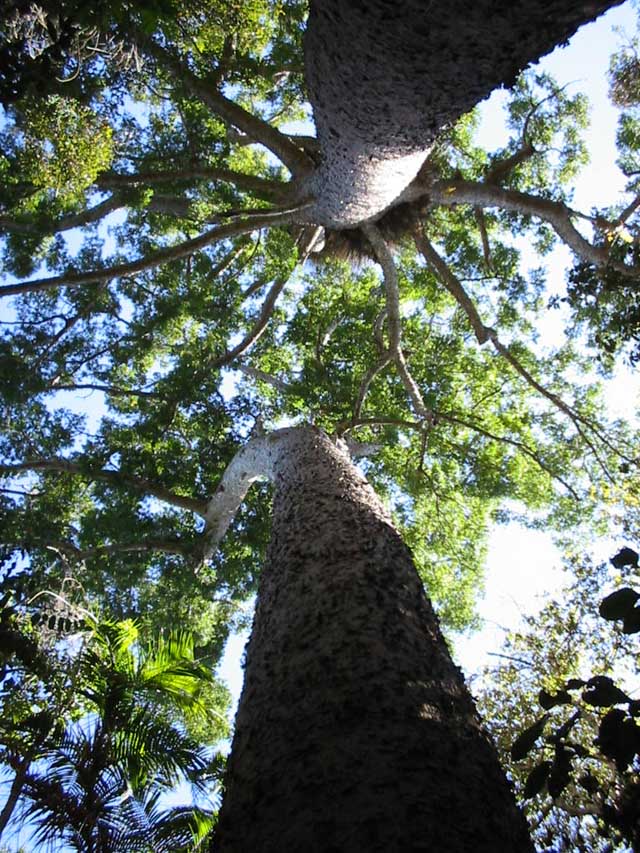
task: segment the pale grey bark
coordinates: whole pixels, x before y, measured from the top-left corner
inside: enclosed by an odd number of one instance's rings
[[[311,221],[335,228],[347,228],[378,216],[393,203],[415,177],[438,133],[501,85],[511,85],[519,71],[571,36],[579,26],[616,4],[616,0],[484,0],[435,3],[430,0],[369,0],[365,3],[336,0],[312,0],[305,42],[305,73],[321,151],[321,164],[309,177],[301,196],[312,195],[316,204],[305,213]]]
[[[532,847],[492,744],[484,733],[460,673],[451,660],[414,565],[384,506],[342,449],[312,426],[283,430],[254,444],[264,448],[274,486],[273,536],[261,578],[252,635],[246,653],[246,675],[227,774],[225,796],[213,849],[218,853],[305,851],[309,853],[406,853],[410,851],[461,853],[531,853]],[[239,464],[242,485],[252,475]]]

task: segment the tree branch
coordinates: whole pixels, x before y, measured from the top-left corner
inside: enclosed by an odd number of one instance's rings
[[[373,379],[393,360],[392,354],[387,352],[373,365],[366,371],[361,382],[353,412],[353,420],[356,421],[360,418],[363,405]]]
[[[264,300],[257,320],[244,338],[232,349],[224,354],[205,363],[204,368],[209,371],[218,369],[231,363],[257,342],[264,332],[273,313],[277,300],[290,278],[290,273],[277,279],[269,290]],[[317,238],[316,230],[308,233],[299,248],[300,257],[298,263],[303,265],[312,250]]]
[[[0,475],[13,476],[29,471],[47,471],[65,473],[76,475],[92,481],[100,480],[108,482],[116,486],[130,487],[136,491],[152,496],[168,504],[203,515],[206,507],[205,503],[190,497],[181,495],[143,478],[134,476],[123,472],[100,468],[93,468],[88,464],[82,464],[65,459],[56,457],[47,459],[33,459],[18,463],[0,465]]]
[[[102,392],[111,396],[129,396],[143,398],[164,399],[162,395],[156,392],[133,389],[129,389],[116,386],[109,386],[89,383],[71,384],[61,384],[53,384],[47,391],[52,393],[60,391],[78,391],[85,390]]]
[[[275,195],[283,202],[290,191],[290,184],[283,182],[246,174],[223,168],[203,166],[188,167],[174,171],[169,170],[147,171],[132,173],[104,172],[95,181],[96,186],[102,188],[114,188],[141,185],[146,187],[160,184],[201,180],[218,181],[232,184],[240,189],[249,191],[261,197],[272,200]]]
[[[496,185],[500,184],[517,166],[529,159],[537,152],[531,143],[525,140],[521,146],[514,153],[509,156],[494,162],[486,173],[485,178],[486,183]]]
[[[198,77],[184,64],[168,51],[150,40],[141,47],[150,54],[195,96],[226,122],[250,136],[256,142],[265,146],[288,168],[294,177],[301,176],[309,172],[313,166],[313,162],[303,150],[294,145],[288,137],[266,122],[252,114],[217,91],[211,83]]]
[[[260,381],[270,385],[282,393],[286,393],[289,389],[289,385],[286,380],[280,378],[254,367],[240,363],[234,367],[235,369],[247,376],[258,381]]]
[[[362,227],[363,232],[373,247],[378,262],[382,268],[386,299],[387,325],[389,344],[388,351],[395,364],[401,380],[411,400],[416,413],[422,418],[430,421],[433,417],[433,413],[426,408],[420,391],[407,366],[401,347],[401,325],[399,287],[396,267],[391,253],[378,228],[372,224],[367,224]]]
[[[451,181],[437,182],[417,193],[416,197],[427,195],[432,202],[444,206],[453,206],[459,204],[467,204],[477,207],[497,207],[503,210],[534,216],[550,224],[557,234],[580,258],[599,267],[609,267],[624,275],[636,277],[640,274],[640,269],[625,264],[610,258],[607,248],[595,246],[582,236],[571,221],[572,215],[590,219],[570,209],[563,203],[492,185],[459,180]],[[600,218],[597,223],[614,231],[617,223],[605,223]]]
[[[53,220],[42,222],[23,220],[14,220],[7,217],[0,217],[0,228],[12,232],[28,234],[39,234],[43,235],[63,232],[75,228],[84,226],[100,220],[126,204],[123,200],[113,195],[107,199],[88,209]]]
[[[158,251],[146,257],[126,263],[84,272],[73,272],[58,276],[7,285],[0,287],[0,297],[15,295],[28,292],[42,291],[62,286],[77,286],[91,283],[107,281],[116,278],[129,276],[195,253],[210,245],[232,237],[270,226],[291,222],[291,213],[286,211],[270,213],[242,219],[210,229],[197,237]]]
[[[585,432],[586,427],[602,444],[622,458],[626,458],[618,448],[614,447],[600,428],[562,400],[558,395],[545,388],[527,369],[499,339],[496,331],[492,328],[484,325],[475,306],[459,281],[442,258],[438,254],[420,229],[416,229],[414,234],[417,247],[434,270],[442,282],[466,313],[480,346],[490,339],[494,348],[531,387],[548,400],[572,422],[576,430],[592,453],[607,478],[614,481],[606,464],[602,459],[593,441]]]
[[[251,438],[236,454],[228,465],[213,496],[208,503],[204,514],[205,522],[201,552],[203,561],[208,559],[223,537],[233,520],[251,484],[257,480],[269,478],[272,474],[271,448],[273,442],[277,440],[277,432],[273,434]]]

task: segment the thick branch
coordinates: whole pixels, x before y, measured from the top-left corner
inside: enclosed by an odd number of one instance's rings
[[[0,475],[13,476],[29,471],[48,471],[66,473],[81,476],[91,481],[102,480],[117,486],[129,487],[144,494],[151,495],[168,504],[203,515],[206,506],[203,502],[190,497],[177,494],[144,478],[134,476],[123,472],[106,469],[100,469],[61,458],[26,460],[20,463],[0,465]]]
[[[192,182],[196,180],[218,181],[235,185],[239,189],[249,191],[261,197],[271,199],[276,196],[283,201],[289,190],[289,184],[281,182],[222,168],[202,166],[194,166],[174,171],[168,170],[130,173],[105,172],[98,176],[95,185],[101,188],[114,188],[140,185],[144,186],[180,182]]]
[[[462,181],[447,181],[433,183],[426,192],[432,202],[445,206],[452,206],[458,204],[467,204],[477,207],[495,207],[520,214],[534,216],[550,224],[557,234],[581,259],[600,267],[609,267],[625,275],[636,277],[640,274],[638,267],[632,267],[611,258],[606,248],[595,246],[582,236],[572,223],[572,216],[580,216],[562,203],[493,185]],[[611,223],[611,228],[615,230],[615,223]]]
[[[7,217],[0,217],[0,228],[12,232],[28,234],[50,234],[63,232],[75,228],[84,226],[98,221],[124,205],[124,201],[115,195],[88,209],[53,220],[44,223],[25,220],[14,220]]]
[[[307,173],[312,166],[312,162],[306,153],[291,142],[287,135],[281,133],[274,127],[225,97],[213,87],[211,83],[196,76],[171,53],[152,41],[147,41],[142,48],[155,57],[172,75],[177,80],[224,121],[236,127],[270,150],[295,176]]]
[[[473,302],[468,295],[460,282],[434,248],[421,229],[417,228],[414,233],[415,240],[417,249],[424,257],[427,262],[437,274],[442,283],[463,309],[468,318],[479,344],[483,345],[489,338],[493,330],[485,326]]]
[[[30,754],[29,756],[20,761],[15,769],[15,775],[13,780],[5,803],[0,814],[0,836],[2,835],[8,823],[19,800],[26,782],[32,758]]]
[[[74,272],[58,276],[7,285],[0,287],[0,297],[15,295],[23,293],[47,290],[62,286],[77,286],[91,283],[107,281],[117,278],[129,276],[195,253],[210,245],[228,238],[266,227],[291,222],[291,214],[287,212],[267,213],[263,215],[246,218],[210,229],[197,237],[158,251],[148,256],[126,263],[79,273]]]
[[[252,483],[258,480],[271,478],[273,474],[272,459],[272,449],[278,435],[277,431],[269,435],[253,437],[241,448],[228,465],[216,490],[206,507],[204,515],[206,527],[203,535],[202,558],[207,559],[219,544],[233,520]]]
[[[363,225],[363,231],[373,248],[378,262],[382,268],[386,298],[387,322],[389,345],[388,351],[396,366],[400,378],[408,393],[417,414],[422,418],[431,419],[433,414],[426,408],[420,391],[407,366],[401,347],[401,327],[399,290],[397,272],[393,257],[386,243],[377,227],[372,224]]]
[[[496,185],[501,184],[508,175],[519,165],[532,157],[537,152],[531,143],[525,140],[520,148],[510,155],[494,162],[486,173],[485,178],[486,183]]]
[[[240,363],[234,367],[238,371],[251,378],[264,383],[270,385],[282,393],[286,393],[289,389],[289,383],[285,380],[254,367]]]

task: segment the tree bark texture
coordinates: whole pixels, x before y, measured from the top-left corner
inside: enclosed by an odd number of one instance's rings
[[[416,175],[438,133],[501,85],[511,86],[520,70],[569,38],[581,26],[621,0],[466,0],[349,0],[312,0],[305,42],[305,72],[323,161],[308,181],[307,192],[317,201],[306,213],[312,221],[335,228],[349,227],[377,216],[391,204]]]
[[[261,578],[254,624],[246,655],[246,673],[228,768],[225,795],[213,849],[219,853],[437,853],[509,853],[532,850],[524,819],[517,809],[493,746],[483,731],[459,669],[453,664],[411,557],[379,499],[346,454],[318,430],[306,427],[288,430],[272,454],[275,490],[272,540]]]

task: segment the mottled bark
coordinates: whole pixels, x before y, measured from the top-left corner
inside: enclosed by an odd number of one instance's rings
[[[438,133],[501,85],[511,85],[519,71],[567,39],[582,25],[621,0],[460,0],[443,3],[430,0],[312,0],[305,42],[306,78],[321,150],[321,162],[306,184],[306,193],[313,195],[317,203],[307,213],[309,220],[336,228],[348,227],[374,217],[392,204],[417,173]]]
[[[453,664],[408,551],[375,493],[343,452],[317,430],[307,427],[280,431],[270,453],[275,488],[272,542],[262,574],[252,635],[248,646],[245,683],[239,708],[217,837],[213,849],[219,853],[367,853],[532,851],[524,820],[517,810],[492,744],[484,733],[458,668]]]

